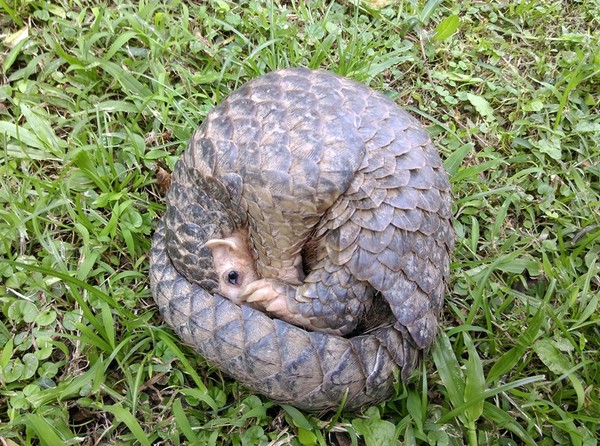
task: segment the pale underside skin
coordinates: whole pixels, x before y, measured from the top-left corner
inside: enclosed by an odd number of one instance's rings
[[[288,307],[285,293],[281,290],[276,289],[276,284],[270,280],[259,279],[251,249],[249,247],[247,233],[243,231],[236,231],[228,237],[208,240],[204,245],[212,250],[213,264],[219,278],[219,293],[238,305],[246,304],[293,324],[314,330],[309,320],[301,315],[293,312]],[[280,271],[278,277],[285,283],[296,286],[301,284],[304,276],[301,267],[301,256],[291,269]],[[318,331],[327,331],[337,334],[339,330],[325,330],[321,329]]]

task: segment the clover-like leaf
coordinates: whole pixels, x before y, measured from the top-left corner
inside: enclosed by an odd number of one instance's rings
[[[34,321],[37,316],[39,312],[36,306],[32,302],[25,300],[17,300],[10,305],[8,309],[8,317],[13,321],[30,323]]]

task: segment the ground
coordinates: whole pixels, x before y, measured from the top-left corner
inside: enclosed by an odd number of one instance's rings
[[[596,0],[493,2],[394,1],[365,3],[338,1],[91,2],[83,1],[1,0],[0,5],[0,305],[0,440],[5,444],[303,444],[406,444],[597,445],[600,432],[600,146],[600,6]],[[164,173],[170,171],[194,129],[210,109],[244,81],[282,66],[322,67],[343,74],[384,92],[419,118],[439,148],[453,182],[457,238],[441,334],[415,377],[388,401],[361,414],[311,415],[249,393],[179,342],[161,320],[149,292],[147,269],[151,233],[163,211]]]

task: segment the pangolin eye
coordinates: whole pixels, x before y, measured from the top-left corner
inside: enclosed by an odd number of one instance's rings
[[[230,270],[226,275],[226,279],[228,283],[235,286],[239,286],[241,281],[240,276],[238,272],[234,270]]]

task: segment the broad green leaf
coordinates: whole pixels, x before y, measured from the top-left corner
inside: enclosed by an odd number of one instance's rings
[[[412,424],[408,424],[404,432],[403,439],[403,446],[415,446],[418,444],[416,439],[416,435],[414,431],[414,428]]]
[[[79,151],[75,157],[74,162],[75,164],[89,179],[93,181],[95,185],[105,193],[111,190],[109,186],[105,180],[100,172],[98,167],[92,159],[88,150],[83,149]]]
[[[451,444],[449,434],[441,427],[436,430],[429,430],[427,433],[427,438],[429,442],[428,444],[439,446],[447,446]]]
[[[3,382],[8,383],[14,382],[20,379],[23,373],[25,367],[20,359],[16,357],[16,359],[9,362],[3,369],[0,374]]]
[[[243,431],[241,435],[241,441],[242,445],[252,445],[265,444],[267,439],[265,435],[264,436],[264,431],[262,427],[258,425],[252,425]]]
[[[66,13],[64,9],[60,6],[51,3],[47,4],[48,11],[57,16],[63,19],[67,18],[66,17]]]
[[[56,319],[57,315],[55,311],[51,310],[47,310],[38,314],[35,320],[35,323],[40,326],[47,326],[52,324]]]
[[[143,157],[147,160],[153,160],[166,158],[170,154],[167,151],[158,149],[154,149],[149,151]]]
[[[83,248],[81,254],[81,262],[77,271],[77,279],[84,281],[88,278],[99,257],[103,252],[97,249],[91,250],[87,248]]]
[[[435,35],[434,33],[433,39],[441,41],[446,39],[454,34],[458,29],[460,25],[460,18],[456,15],[450,15],[441,21],[436,28]]]
[[[53,348],[50,344],[42,348],[40,348],[34,352],[35,355],[38,360],[42,361],[49,358],[53,352]],[[43,364],[41,365],[52,364],[48,362],[43,362]],[[66,346],[63,350],[63,351],[67,350]]]
[[[560,375],[568,372],[573,366],[570,360],[556,348],[550,339],[541,339],[533,344],[533,349],[541,360],[552,372]]]
[[[573,130],[576,133],[589,133],[600,134],[600,122],[582,121],[578,121]]]
[[[24,368],[23,368],[20,379],[23,380],[27,380],[31,378],[36,372],[38,368],[39,362],[37,358],[34,353],[27,353],[23,356],[22,360]]]
[[[421,405],[421,397],[413,390],[409,390],[407,401],[407,409],[414,423],[420,432],[423,432],[423,411]]]
[[[556,342],[549,339],[541,339],[533,345],[533,349],[545,365],[553,372],[558,375],[566,376],[570,381],[577,395],[577,404],[578,410],[582,408],[585,403],[585,391],[580,379],[574,372],[575,366],[567,355],[563,354],[560,349],[556,347]]]
[[[387,446],[395,444],[398,439],[398,434],[395,425],[388,421],[380,419],[379,410],[374,407],[370,407],[365,414],[366,418],[357,418],[352,421],[352,424],[358,434],[363,436],[366,446]]]
[[[458,406],[464,402],[464,394],[465,378],[446,333],[441,332],[437,337],[432,350],[432,354],[436,367],[438,373],[447,392],[448,397],[453,406]]]
[[[8,317],[13,320],[18,322],[23,321],[27,323],[33,322],[37,316],[39,312],[36,306],[32,302],[25,300],[17,300],[10,305],[8,309]]]
[[[17,125],[11,122],[4,121],[0,121],[0,135],[6,134],[8,136],[24,144],[24,145],[45,151],[45,147],[32,131]]]
[[[262,419],[266,417],[266,412],[273,404],[270,402],[263,402],[259,397],[255,395],[251,395],[243,400],[244,405],[250,408],[243,415],[239,417],[239,420],[243,420],[255,418],[256,419]]]
[[[467,98],[479,114],[487,121],[494,121],[495,119],[493,110],[488,101],[484,97],[470,93],[467,93]]]
[[[444,165],[450,176],[454,176],[458,171],[462,163],[467,155],[473,150],[474,144],[472,143],[467,143],[461,145],[458,149],[454,150],[446,160],[444,163]]]
[[[531,111],[536,112],[542,110],[544,107],[544,103],[541,101],[537,99],[534,100],[528,103],[523,106],[524,111]]]
[[[499,264],[498,263],[497,269],[501,271],[517,274],[522,274],[526,270],[530,275],[534,277],[539,275],[541,269],[540,262],[530,259],[519,258]]]
[[[123,238],[128,249],[128,251],[132,258],[136,257],[135,256],[135,244],[133,236],[130,230],[126,227],[121,226],[121,234]]]
[[[314,429],[314,428],[304,415],[304,414],[294,407],[286,404],[282,404],[281,406],[285,411],[292,419],[294,424],[299,428],[303,428],[310,431]]]
[[[212,409],[215,411],[219,410],[219,406],[209,394],[204,390],[196,388],[185,388],[187,389],[182,389],[181,393],[184,395],[189,396],[208,405]],[[189,363],[186,364],[189,366]]]
[[[468,359],[466,365],[466,375],[464,395],[464,402],[472,401],[472,404],[465,410],[465,414],[470,421],[474,422],[479,419],[483,411],[483,400],[477,401],[478,397],[485,392],[485,379],[482,362],[474,345],[469,335],[465,332],[463,337],[468,353]]]
[[[27,275],[23,272],[19,271],[8,277],[5,281],[4,285],[10,288],[19,290],[27,283],[28,279]]]
[[[562,156],[561,142],[559,138],[555,137],[550,137],[548,138],[541,138],[535,145],[538,147],[539,151],[548,155],[552,158],[556,160],[561,160]]]
[[[46,147],[55,155],[60,157],[64,156],[64,148],[66,147],[66,143],[58,138],[49,124],[47,120],[41,118],[25,104],[21,104],[21,111],[25,119],[36,136],[43,144]]]
[[[312,446],[317,444],[317,438],[315,434],[310,430],[309,430],[299,427],[298,430],[298,439],[300,443],[301,444],[307,446]]]
[[[573,344],[568,339],[564,337],[559,334],[555,334],[554,338],[552,342],[555,347],[562,352],[573,352],[574,350]]]

